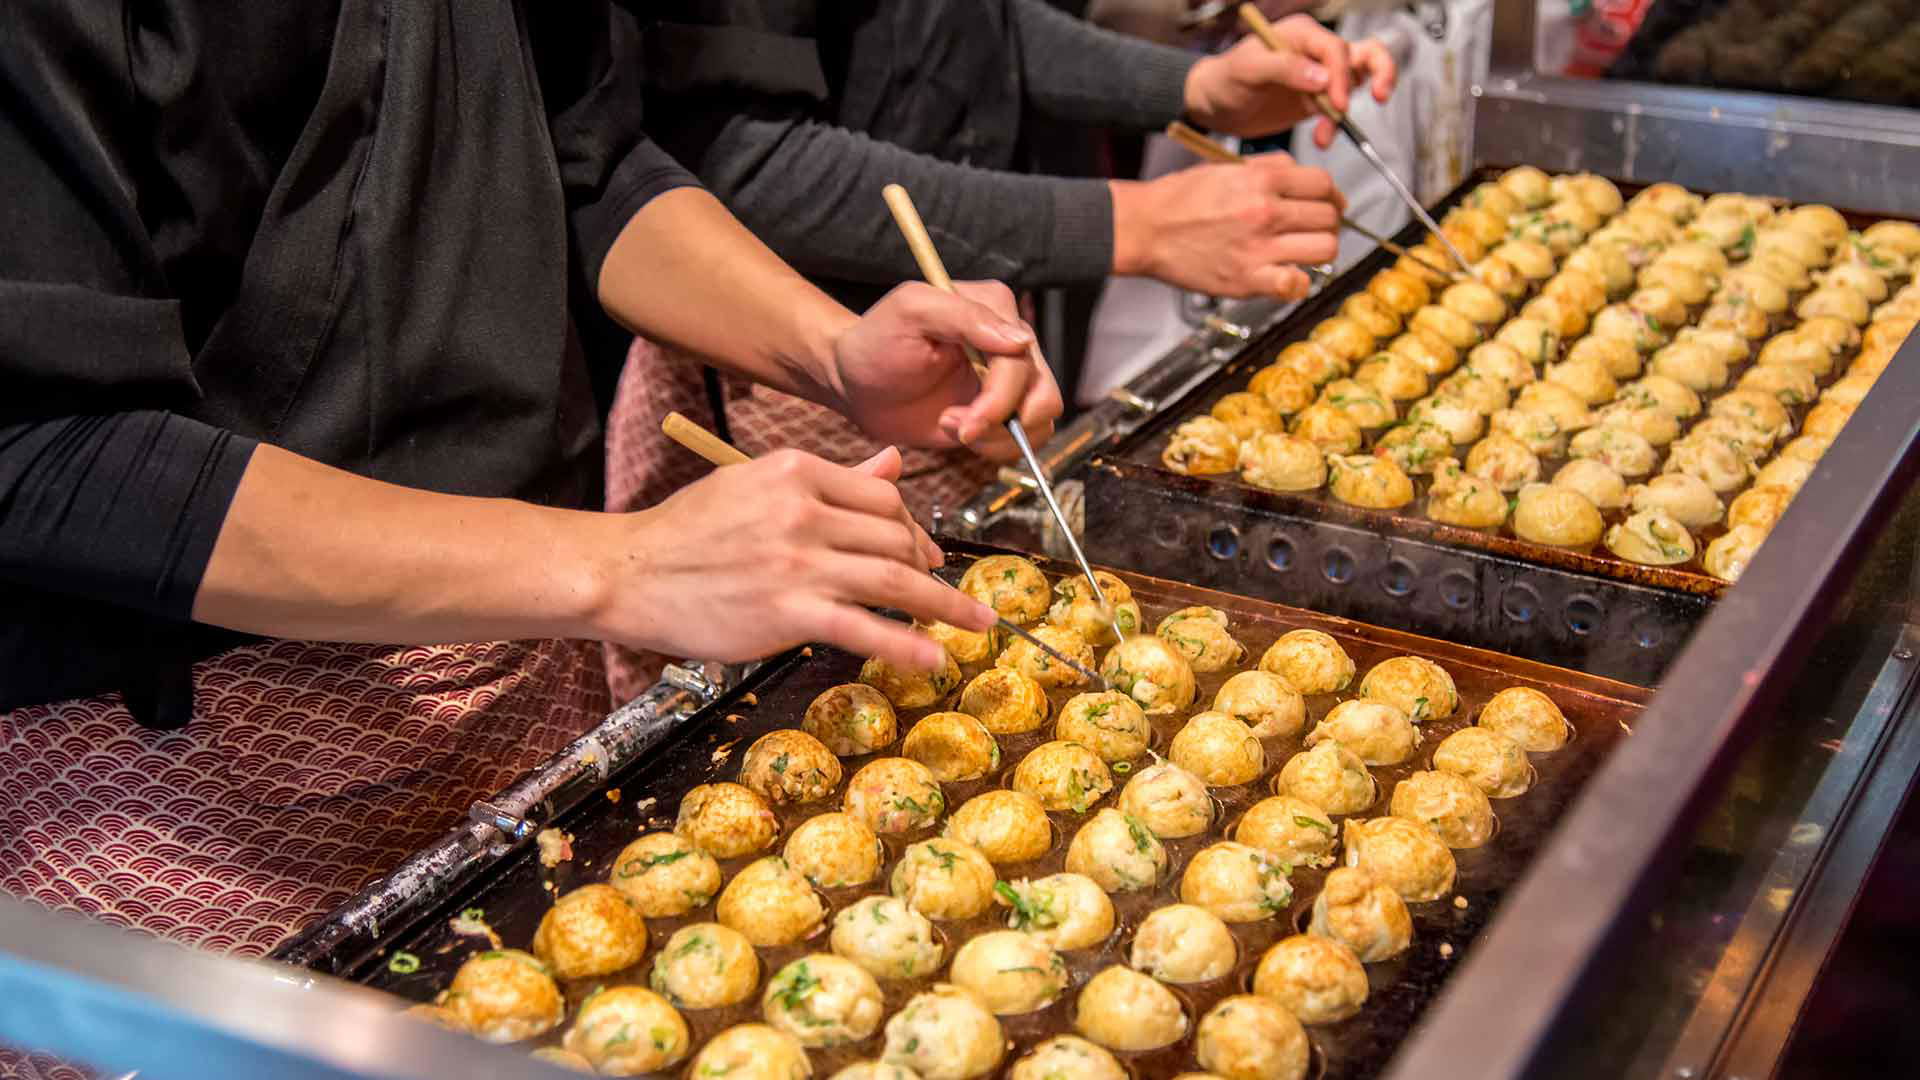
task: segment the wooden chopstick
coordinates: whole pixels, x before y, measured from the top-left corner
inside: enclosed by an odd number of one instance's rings
[[[667,437],[716,466],[727,466],[748,463],[751,457],[675,410],[667,414],[662,423],[662,431]]]

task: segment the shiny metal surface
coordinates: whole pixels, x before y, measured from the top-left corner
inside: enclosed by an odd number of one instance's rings
[[[1460,272],[1472,277],[1473,273],[1470,263],[1441,229],[1439,224],[1410,189],[1379,154],[1370,141],[1349,121],[1341,116],[1339,125],[1362,155],[1391,186],[1423,228],[1443,246],[1455,263]]]
[[[1111,606],[1097,580],[1068,518],[1056,496],[1047,470],[1038,458],[1021,422],[1016,418],[1009,418],[1006,425],[1029,468],[1035,486],[1043,498],[1058,528],[1058,535],[1070,551],[1101,609],[1111,611]],[[1059,656],[1053,649],[1045,648],[1050,655]]]
[[[1099,674],[1062,653],[1032,633],[1005,618],[1000,618],[996,624],[997,628],[1020,638],[1033,645],[1048,656],[1076,672],[1103,691],[1110,689],[1106,679]],[[1090,568],[1087,572],[1087,580],[1093,580]],[[1056,519],[1066,520],[1063,514]],[[1100,603],[1106,604],[1103,595]]]

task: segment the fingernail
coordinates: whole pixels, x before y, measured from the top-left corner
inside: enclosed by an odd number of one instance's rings
[[[1330,78],[1326,69],[1318,65],[1309,64],[1302,69],[1302,78],[1310,87],[1315,89],[1325,86]]]
[[[976,602],[976,622],[978,629],[985,630],[993,627],[998,621],[998,614],[992,607]]]
[[[1034,341],[1031,331],[1023,325],[1003,321],[988,325],[988,329],[1003,340],[1009,347],[1025,347]]]

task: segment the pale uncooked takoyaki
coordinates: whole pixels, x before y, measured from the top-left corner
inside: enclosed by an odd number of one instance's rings
[[[562,1046],[586,1059],[597,1071],[605,1075],[626,1076],[662,1071],[684,1058],[692,1047],[689,1027],[672,1004],[656,992],[635,986],[618,986],[596,990],[583,1001]]]
[[[1116,916],[1112,902],[1098,883],[1079,873],[1058,873],[1035,879],[1020,879],[996,884],[996,901],[1008,909],[1007,926],[1031,935],[1058,951],[1070,951],[1091,948],[1107,940],[1115,928]]]
[[[1004,1057],[1006,1040],[1003,1030],[991,1011],[970,991],[948,984],[939,984],[909,1000],[886,1024],[882,1061],[908,1068],[924,1080],[971,1080],[993,1073]]]
[[[1220,609],[1202,606],[1179,609],[1163,618],[1156,629],[1156,634],[1175,648],[1197,673],[1211,673],[1237,664],[1245,656],[1245,648],[1231,635],[1228,615]]]
[[[654,961],[649,982],[652,988],[680,1009],[711,1009],[739,1003],[751,997],[759,982],[760,964],[751,942],[743,934],[717,923],[695,923],[676,930],[663,944]]]
[[[1575,459],[1562,466],[1551,480],[1553,486],[1567,489],[1578,493],[1600,510],[1612,510],[1624,505],[1627,495],[1627,483],[1618,473],[1602,462],[1592,459]]]
[[[1242,445],[1240,457],[1241,476],[1250,485],[1272,491],[1287,492],[1318,490],[1325,482],[1327,471],[1325,455],[1319,446],[1307,439],[1292,434],[1262,434]]]
[[[1322,631],[1299,629],[1284,634],[1264,653],[1258,665],[1259,669],[1281,677],[1302,694],[1338,693],[1350,684],[1355,673],[1355,666],[1351,658],[1335,639]]]
[[[1537,456],[1526,444],[1511,436],[1495,432],[1480,440],[1469,452],[1465,465],[1467,472],[1490,482],[1504,492],[1513,492],[1539,479],[1540,464]]]
[[[1766,537],[1767,531],[1748,525],[1734,528],[1709,543],[1703,561],[1708,572],[1727,581],[1737,581]]]
[[[876,895],[864,897],[835,914],[829,943],[833,952],[856,963],[880,979],[914,979],[939,970],[944,951],[929,920],[897,897]]]
[[[878,834],[906,832],[932,825],[946,808],[939,783],[926,765],[906,758],[878,758],[859,769],[849,781],[844,797],[843,808]]]
[[[1389,457],[1404,472],[1411,476],[1430,474],[1440,461],[1449,457],[1453,451],[1453,441],[1446,431],[1430,423],[1410,422],[1395,427],[1383,435],[1375,444],[1374,453]],[[1322,460],[1322,481],[1324,481],[1324,457]]]
[[[762,1015],[768,1024],[793,1036],[807,1047],[826,1048],[864,1040],[878,1029],[885,1012],[881,989],[872,975],[858,964],[833,954],[815,953],[790,962],[773,974],[761,996]]]
[[[1364,764],[1353,752],[1330,740],[1293,756],[1283,765],[1275,785],[1276,793],[1295,796],[1335,814],[1352,814],[1374,803],[1377,793],[1374,781]]]
[[[1358,1014],[1368,995],[1368,979],[1361,961],[1350,948],[1330,938],[1311,934],[1296,934],[1280,940],[1263,955],[1254,974],[1252,988],[1256,994],[1282,1003],[1304,1023],[1333,1023]]]
[[[1286,910],[1294,893],[1288,878],[1290,865],[1268,852],[1240,842],[1225,841],[1210,845],[1193,855],[1180,879],[1180,897],[1183,902],[1204,908],[1228,923],[1240,923],[1264,920]]]
[[[615,856],[608,882],[631,899],[642,916],[665,917],[680,916],[710,901],[720,888],[723,875],[715,859],[683,837],[666,831],[646,834],[629,843]]]
[[[1458,775],[1472,783],[1491,798],[1508,798],[1524,793],[1532,784],[1535,775],[1523,747],[1507,736],[1489,728],[1471,727],[1455,732],[1445,738],[1435,750],[1433,758],[1434,769]]]
[[[1212,711],[1224,713],[1247,725],[1256,736],[1264,738],[1289,736],[1299,733],[1305,726],[1306,710],[1303,696],[1284,678],[1263,670],[1249,670],[1230,676],[1216,694],[1212,704]]]
[[[1495,820],[1491,805],[1485,794],[1470,782],[1454,774],[1437,771],[1418,771],[1396,784],[1390,799],[1390,813],[1395,817],[1415,822],[1430,829],[1450,848],[1469,849],[1484,845],[1493,835]]]
[[[1202,778],[1173,762],[1158,761],[1135,774],[1125,785],[1116,803],[1122,813],[1137,819],[1161,838],[1179,838],[1203,832],[1213,821],[1214,803]]]
[[[1135,932],[1128,960],[1130,966],[1163,982],[1178,984],[1203,983],[1222,977],[1232,969],[1238,954],[1232,933],[1220,918],[1203,907],[1182,903],[1159,908],[1145,917]]]
[[[1712,488],[1698,477],[1684,473],[1663,473],[1629,489],[1630,504],[1635,511],[1658,510],[1691,529],[1704,528],[1720,521],[1725,507]]]
[[[991,863],[984,854],[970,844],[946,838],[921,841],[909,846],[894,867],[889,882],[890,891],[917,911],[934,920],[961,920],[973,917],[991,908],[996,875]]]
[[[1398,816],[1346,821],[1343,841],[1345,865],[1364,868],[1375,880],[1389,885],[1409,903],[1426,902],[1441,898],[1451,891],[1457,873],[1455,860],[1448,845],[1427,825]]]
[[[1168,751],[1169,760],[1199,777],[1210,786],[1231,786],[1251,782],[1265,770],[1265,756],[1262,744],[1245,723],[1223,713],[1210,711],[1196,714],[1173,736]]]
[[[1582,432],[1570,441],[1569,455],[1576,459],[1591,459],[1601,462],[1624,478],[1637,478],[1651,473],[1658,463],[1659,455],[1650,440],[1629,427],[1601,426]],[[1657,410],[1650,410],[1660,417],[1666,416]]]
[[[1387,702],[1363,698],[1342,702],[1335,706],[1306,737],[1305,744],[1310,748],[1324,741],[1333,740],[1350,750],[1367,765],[1394,765],[1411,757],[1420,740],[1419,731],[1400,708]]]
[[[1056,740],[1041,745],[1029,752],[1015,768],[1011,783],[1013,789],[1032,796],[1050,811],[1066,810],[1081,814],[1106,795],[1113,787],[1112,774],[1097,752],[1077,743]]]
[[[1497,527],[1505,522],[1508,511],[1508,497],[1493,482],[1467,473],[1453,458],[1447,458],[1435,469],[1434,480],[1428,494],[1426,513],[1430,519],[1444,524],[1480,529]]]
[[[1232,834],[1234,840],[1267,852],[1294,866],[1322,866],[1331,862],[1331,855],[1336,839],[1335,827],[1326,812],[1302,799],[1282,794],[1262,800],[1251,807],[1236,825]]]
[[[1192,704],[1196,690],[1194,669],[1185,656],[1166,641],[1156,636],[1140,635],[1124,640],[1112,647],[1102,661],[1101,673],[1111,687],[1131,697],[1150,715],[1174,712]]]
[[[953,983],[973,992],[996,1015],[1027,1014],[1054,1002],[1066,989],[1070,978],[1064,961],[1052,948],[1035,936],[1011,930],[986,932],[970,939],[955,952],[948,976]]]
[[[1107,762],[1131,761],[1146,754],[1153,730],[1144,712],[1132,698],[1114,691],[1076,695],[1062,707],[1054,730],[1057,740],[1077,743],[1092,750]]]
[[[1099,811],[1077,830],[1069,846],[1065,861],[1066,871],[1090,878],[1109,892],[1126,892],[1152,887],[1165,873],[1171,860],[1160,841],[1144,823],[1111,807]]]
[[[1691,561],[1695,553],[1695,541],[1685,526],[1658,510],[1647,510],[1634,513],[1624,521],[1608,528],[1604,544],[1612,553],[1628,561],[1648,565],[1678,565]]]

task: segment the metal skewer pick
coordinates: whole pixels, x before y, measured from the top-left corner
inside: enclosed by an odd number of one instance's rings
[[[668,437],[716,466],[726,466],[745,463],[752,460],[750,456],[677,411],[668,413],[662,423],[662,430]],[[1096,687],[1106,691],[1110,686],[1102,676],[1059,651],[1027,630],[1002,617],[997,620],[997,628],[1022,638],[1049,656],[1085,677]]]

